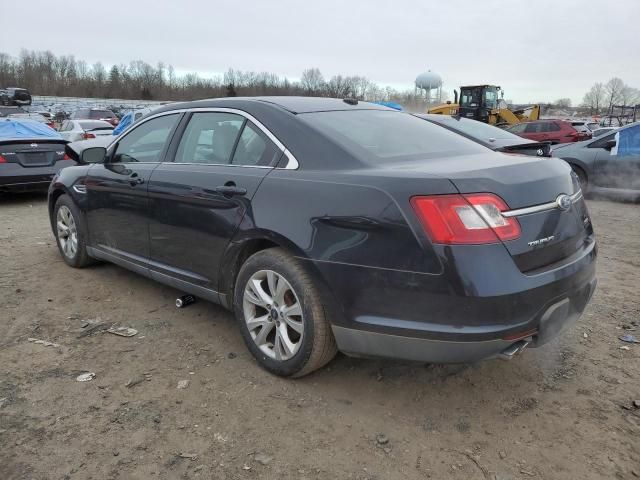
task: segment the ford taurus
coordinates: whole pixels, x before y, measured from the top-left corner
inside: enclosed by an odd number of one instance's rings
[[[466,362],[500,356],[509,358],[527,346],[541,346],[581,315],[595,288],[596,244],[590,218],[577,179],[567,164],[551,158],[504,155],[413,115],[354,100],[284,97],[218,99],[168,105],[152,112],[106,147],[67,149],[80,165],[62,170],[49,187],[49,209],[52,226],[63,260],[72,267],[84,267],[97,260],[111,262],[188,293],[216,302],[234,312],[248,349],[264,368],[281,376],[302,376],[328,363],[338,350],[350,355],[387,357],[427,362]]]

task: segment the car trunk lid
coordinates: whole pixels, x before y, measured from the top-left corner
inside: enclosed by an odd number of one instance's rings
[[[17,163],[26,168],[33,167],[41,167],[54,165],[56,161],[64,159],[64,153],[65,141],[59,140],[48,141],[46,140],[33,140],[23,141],[0,142],[0,154],[6,163]]]
[[[532,272],[552,265],[573,255],[590,239],[593,232],[585,202],[580,191],[578,182],[568,165],[560,159],[491,153],[444,158],[420,163],[413,168],[426,173],[446,176],[461,194],[490,193],[499,196],[507,205],[507,211],[502,214],[516,218],[520,224],[521,234],[518,238],[502,242],[522,272]],[[560,207],[560,198],[564,196],[568,196]]]

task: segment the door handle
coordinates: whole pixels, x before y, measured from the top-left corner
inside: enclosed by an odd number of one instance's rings
[[[134,172],[129,177],[129,182],[131,186],[134,186],[139,185],[144,183],[144,179]]]
[[[246,194],[247,190],[241,187],[237,187],[235,184],[229,185],[219,186],[215,188],[216,192],[228,197],[239,195],[241,196]]]

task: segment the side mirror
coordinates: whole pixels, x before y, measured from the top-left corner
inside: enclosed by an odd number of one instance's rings
[[[106,148],[102,147],[92,147],[84,150],[81,155],[81,163],[85,164],[89,164],[100,163],[104,161],[107,152]]]
[[[606,142],[603,148],[606,150],[610,151],[611,150],[616,146],[616,141],[615,139],[611,139]]]

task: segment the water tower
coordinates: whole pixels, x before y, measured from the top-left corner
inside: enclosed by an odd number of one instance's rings
[[[416,76],[415,85],[416,95],[424,98],[427,104],[431,103],[432,99],[440,104],[442,100],[442,78],[436,73],[429,70]],[[431,94],[434,92],[435,90],[435,94]]]

